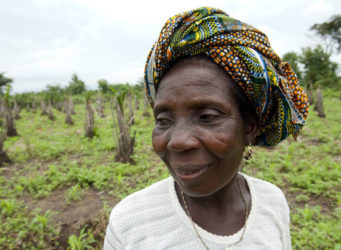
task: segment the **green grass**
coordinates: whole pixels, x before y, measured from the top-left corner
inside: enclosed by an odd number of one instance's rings
[[[274,149],[270,151],[264,148],[257,149],[254,158],[246,164],[245,172],[249,173],[278,185],[286,194],[289,199],[289,205],[291,209],[291,232],[293,249],[329,249],[340,249],[341,239],[341,235],[340,231],[341,227],[340,207],[341,203],[341,190],[340,186],[341,180],[341,102],[338,98],[332,97],[330,98],[325,98],[324,104],[327,117],[324,119],[318,118],[312,106],[307,120],[307,124],[302,131],[297,141],[295,141],[291,138],[277,145]]]
[[[53,214],[50,210],[43,212],[37,209],[29,213],[24,205],[16,200],[12,199],[5,199],[0,202],[0,206],[1,212],[0,216],[1,220],[0,229],[1,234],[0,241],[0,245],[2,249],[42,249],[50,247],[55,247],[58,243],[55,239],[58,233],[58,232],[50,222]]]
[[[168,176],[168,170],[152,151],[151,138],[153,119],[143,115],[145,109],[138,110],[135,119],[136,141],[134,158],[135,164],[115,162],[115,147],[112,132],[113,123],[107,106],[105,118],[95,117],[98,136],[91,140],[84,137],[85,104],[76,104],[76,113],[73,117],[75,124],[72,126],[64,124],[65,115],[54,109],[55,121],[50,121],[44,116],[23,110],[20,120],[16,121],[16,126],[19,136],[6,139],[5,148],[13,162],[0,169],[0,249],[43,249],[60,245],[74,249],[101,249],[110,207],[106,204],[119,201],[127,195]],[[245,163],[243,172],[267,180],[279,186],[286,194],[291,210],[291,236],[294,249],[341,249],[341,220],[340,216],[341,192],[340,188],[341,176],[341,102],[333,93],[329,93],[329,98],[325,98],[326,119],[318,119],[312,107],[305,127],[296,142],[290,138],[271,149],[256,147],[253,159]],[[68,235],[64,243],[60,242],[62,227],[58,219],[63,212],[51,209],[35,210],[35,203],[61,196],[61,201],[65,209],[85,203],[90,191],[100,194],[106,194],[101,199],[104,205],[103,211],[95,218],[79,227],[77,232]]]

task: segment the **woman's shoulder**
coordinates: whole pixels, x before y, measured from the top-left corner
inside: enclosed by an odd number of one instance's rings
[[[243,175],[246,179],[251,190],[252,190],[255,197],[253,198],[256,198],[262,202],[262,204],[268,204],[272,206],[276,206],[287,207],[287,202],[285,196],[283,192],[280,188],[273,184],[267,181],[253,177],[243,174]]]
[[[291,249],[290,244],[290,210],[283,191],[278,187],[270,182],[253,177],[245,175],[244,176],[247,181],[251,193],[252,201],[251,210],[249,218],[252,229],[253,235],[264,239],[264,243],[268,238],[279,239],[274,236],[278,235],[284,245],[283,249]]]
[[[168,196],[169,198],[168,189],[168,184],[171,178],[166,178],[151,185],[143,189],[133,193],[129,195],[122,200],[113,208],[111,213],[110,218],[119,221],[124,218],[129,217],[135,214],[139,214],[140,215],[145,211],[149,210],[168,202]]]
[[[169,195],[169,185],[172,178],[166,178],[128,196],[118,203],[112,210],[109,220],[106,236],[106,244],[111,246],[115,249],[123,249],[122,246],[133,245],[151,235],[157,235],[160,228],[164,228],[165,218],[169,218],[173,213]]]

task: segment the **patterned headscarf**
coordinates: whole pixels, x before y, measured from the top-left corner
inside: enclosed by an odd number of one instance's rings
[[[218,9],[204,7],[176,15],[170,18],[163,27],[158,40],[154,45],[149,53],[145,69],[145,88],[148,99],[153,108],[156,93],[155,89],[170,66],[177,58],[190,56],[203,55],[209,58],[227,72],[234,82],[239,85],[254,107],[260,123],[260,133],[257,140],[257,145],[271,146],[275,145],[292,133],[295,138],[304,123],[307,116],[309,105],[307,96],[299,85],[297,77],[288,63],[283,62],[270,46],[268,39],[264,33],[249,25],[230,17],[224,12]]]

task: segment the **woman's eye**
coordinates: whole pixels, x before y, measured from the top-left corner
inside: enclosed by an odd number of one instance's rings
[[[203,114],[201,115],[200,115],[199,119],[204,122],[210,122],[214,121],[220,117],[218,115],[208,114]]]
[[[156,123],[156,126],[162,127],[166,127],[170,122],[170,120],[166,118],[156,118],[155,125]]]

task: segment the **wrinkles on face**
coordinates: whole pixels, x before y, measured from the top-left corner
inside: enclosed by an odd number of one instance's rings
[[[154,150],[166,164],[173,177],[185,193],[196,196],[209,195],[224,187],[237,173],[245,143],[245,134],[243,122],[240,115],[237,101],[229,87],[233,83],[225,73],[216,68],[217,66],[209,62],[200,64],[192,63],[176,64],[162,79],[156,97],[154,108],[155,126],[152,139]]]

